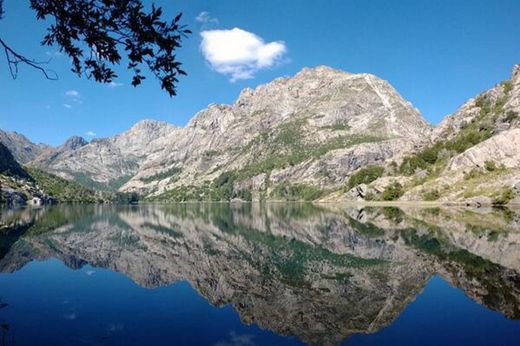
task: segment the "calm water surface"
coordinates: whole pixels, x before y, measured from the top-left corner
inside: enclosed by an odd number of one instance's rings
[[[245,205],[194,204],[170,206],[63,206],[2,212],[0,218],[0,345],[216,345],[220,346],[263,345],[520,345],[520,211],[496,210],[364,208],[355,209],[338,206],[317,207],[306,204]]]

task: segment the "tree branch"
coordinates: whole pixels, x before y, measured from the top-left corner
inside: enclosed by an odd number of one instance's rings
[[[36,61],[25,57],[16,52],[11,48],[0,38],[0,45],[3,47],[6,57],[10,73],[13,79],[16,79],[18,74],[18,66],[20,63],[25,64],[42,72],[47,79],[52,80],[57,80],[58,76],[55,71],[47,69],[41,66],[48,63],[50,61],[42,62]]]

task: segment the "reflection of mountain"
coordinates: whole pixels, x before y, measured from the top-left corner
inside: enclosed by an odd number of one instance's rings
[[[512,318],[520,318],[520,233],[514,231],[517,216],[511,213],[507,216],[490,213],[485,216],[467,212],[461,215],[441,210],[420,211],[414,210],[404,212],[397,209],[372,209],[331,211],[307,205],[252,205],[232,206],[218,204],[212,205],[149,206],[135,207],[52,207],[28,229],[18,233],[16,242],[11,241],[0,260],[0,270],[4,272],[16,271],[32,259],[58,258],[74,269],[86,263],[124,273],[140,285],[152,288],[186,279],[214,305],[232,304],[245,323],[254,323],[283,335],[294,335],[309,343],[334,344],[355,333],[372,333],[391,323],[418,294],[432,275],[438,273],[475,300]],[[480,218],[496,226],[492,229]]]

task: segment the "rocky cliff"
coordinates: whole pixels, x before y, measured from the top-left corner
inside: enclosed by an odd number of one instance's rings
[[[140,122],[128,131],[111,138],[99,139],[76,146],[66,145],[38,156],[30,164],[66,178],[76,180],[94,187],[109,187],[123,191],[137,191],[146,195],[175,200],[182,199],[179,194],[195,195],[203,199],[228,199],[242,196],[241,190],[257,198],[270,198],[277,186],[288,184],[310,185],[320,189],[336,189],[342,187],[352,172],[365,165],[380,164],[394,160],[420,146],[431,132],[431,128],[412,105],[401,97],[387,82],[369,74],[352,74],[322,66],[314,68],[307,68],[290,78],[281,78],[255,89],[245,89],[233,105],[212,105],[195,115],[186,127],[178,128],[168,124],[148,120]],[[229,193],[213,183],[225,174],[234,176]],[[160,196],[168,191],[175,192]]]
[[[322,66],[304,69],[293,77],[277,79],[254,90],[246,88],[232,105],[212,105],[195,115],[186,127],[181,128],[165,123],[149,120],[140,122],[126,132],[110,138],[96,139],[87,144],[82,138],[73,138],[59,148],[34,148],[29,165],[97,189],[137,192],[153,200],[172,201],[201,200],[257,200],[266,199],[289,200],[430,200],[503,204],[518,201],[517,195],[520,189],[518,128],[520,124],[520,68],[517,64],[510,79],[468,101],[456,112],[448,117],[436,128],[429,125],[412,105],[401,97],[389,83],[369,74],[353,74]],[[18,146],[15,152],[24,152]]]
[[[447,117],[432,131],[431,142],[422,146],[411,155],[404,156],[394,167],[385,167],[385,172],[365,183],[354,187],[346,195],[339,194],[331,195],[329,199],[339,198],[348,199],[372,199],[437,200],[443,202],[462,202],[480,204],[499,204],[518,203],[520,191],[520,144],[518,140],[520,123],[520,65],[515,65],[510,81],[505,81],[469,100],[455,113]]]
[[[0,143],[4,144],[9,150],[15,158],[19,163],[24,164],[34,159],[39,156],[51,147],[45,145],[32,143],[29,139],[22,135],[16,132],[9,132],[0,130]]]

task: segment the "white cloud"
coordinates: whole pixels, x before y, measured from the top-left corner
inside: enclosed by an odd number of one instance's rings
[[[74,90],[69,90],[65,92],[65,95],[73,98],[80,98],[80,95],[78,91]]]
[[[72,108],[73,107],[69,104],[63,104],[64,107],[68,109]]]
[[[263,39],[253,33],[237,28],[229,30],[210,30],[201,32],[202,39],[201,48],[202,53],[212,69],[219,73],[229,76],[231,81],[253,78],[259,70],[270,68],[281,62],[287,50],[285,43],[280,41],[265,43]]]
[[[109,84],[108,82],[108,87],[111,88],[116,88],[124,85],[122,84],[124,83],[120,83],[112,81]]]
[[[46,51],[45,54],[50,57],[60,57],[64,55],[62,52],[56,51]]]
[[[198,22],[203,24],[218,24],[219,22],[220,21],[216,18],[211,16],[209,12],[207,11],[203,11],[199,13],[199,15],[194,19]]]
[[[86,134],[87,136],[94,137],[96,136],[96,133],[92,131],[87,131]]]

